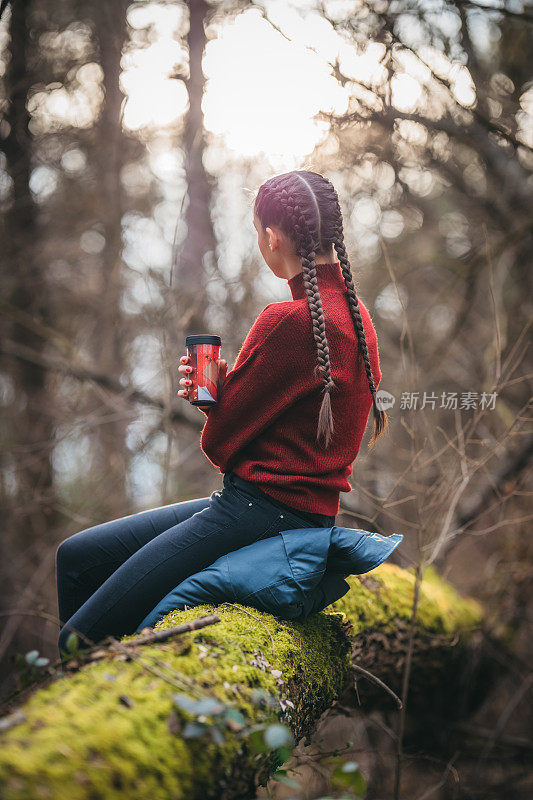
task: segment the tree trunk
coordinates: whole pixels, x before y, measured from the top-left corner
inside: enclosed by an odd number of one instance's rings
[[[121,120],[121,108],[123,97],[119,85],[121,55],[127,35],[125,15],[128,3],[121,0],[117,3],[99,2],[93,11],[105,92],[105,99],[97,129],[95,163],[97,179],[101,188],[99,195],[99,216],[105,243],[102,253],[100,283],[100,302],[97,312],[93,343],[93,350],[97,371],[117,381],[124,369],[124,349],[125,327],[120,302],[123,289],[122,224],[124,205],[121,177],[125,148]],[[120,412],[122,406],[109,395],[108,405],[99,413],[111,418],[96,426],[97,462],[103,490],[100,505],[103,518],[115,518],[124,514],[128,504],[126,483],[129,466],[129,459],[125,441],[128,421]],[[99,394],[96,398],[97,407],[102,407]]]
[[[45,268],[39,257],[37,209],[29,187],[32,168],[32,138],[28,128],[29,116],[26,106],[31,80],[28,19],[31,3],[26,0],[12,6],[10,29],[11,41],[10,58],[6,80],[9,100],[6,118],[10,129],[3,146],[9,174],[12,180],[12,195],[6,223],[2,274],[3,294],[8,304],[6,318],[10,321],[9,338],[31,349],[38,355],[46,349],[46,339],[32,325],[33,320],[45,325],[50,323],[49,310],[49,296]],[[16,489],[20,502],[17,520],[19,546],[32,543],[37,535],[45,539],[54,510],[53,474],[50,457],[53,446],[54,429],[47,385],[47,370],[38,364],[16,359],[10,367],[16,385],[19,413],[16,429],[12,434],[13,451],[17,453]]]
[[[257,753],[248,737],[248,725],[280,723],[288,725],[297,741],[311,733],[321,713],[349,695],[355,675],[363,710],[396,703],[389,693],[365,678],[357,668],[370,669],[398,694],[406,648],[405,630],[413,601],[414,573],[385,563],[365,576],[349,576],[350,592],[329,610],[312,615],[304,622],[286,622],[255,609],[231,604],[207,605],[168,614],[158,626],[157,631],[216,612],[221,622],[156,644],[138,645],[117,657],[101,647],[94,661],[34,692],[24,705],[12,706],[3,723],[10,726],[0,737],[0,779],[6,800],[20,800],[32,797],[63,798],[68,790],[72,798],[210,798],[252,798],[277,765],[272,752]],[[429,567],[422,582],[413,658],[416,687],[412,687],[413,702],[435,700],[435,686],[447,688],[449,673],[459,680],[482,621],[482,610],[475,600],[463,598]],[[197,718],[175,702],[177,694],[213,698],[238,710],[245,718],[218,725],[224,743],[212,736],[214,717]],[[202,736],[189,736],[188,721],[208,723]],[[122,638],[123,645],[138,637],[133,635]],[[267,692],[261,701],[257,689]]]
[[[43,557],[43,543],[54,539],[58,516],[52,459],[55,431],[53,389],[49,371],[37,362],[47,349],[46,326],[54,323],[50,318],[50,296],[46,267],[41,254],[39,240],[38,209],[30,188],[34,142],[29,127],[28,94],[35,77],[33,68],[35,40],[30,34],[32,3],[28,0],[14,3],[10,11],[10,53],[5,80],[7,103],[5,119],[7,134],[1,143],[12,185],[3,220],[0,289],[2,304],[0,339],[26,348],[37,356],[35,361],[4,355],[1,372],[11,376],[14,397],[3,423],[4,474],[8,482],[2,484],[0,503],[3,509],[0,559],[3,566],[0,606],[11,605],[16,597],[20,610],[33,600],[25,580],[31,572],[35,576]],[[14,637],[18,624],[17,617],[4,620],[0,649],[7,647]],[[20,650],[24,647],[25,637],[19,634],[15,644]]]
[[[215,242],[211,218],[213,182],[204,167],[203,158],[205,147],[202,102],[205,85],[202,63],[206,42],[205,24],[207,15],[211,8],[204,0],[195,0],[189,3],[189,30],[187,36],[187,45],[189,56],[189,76],[185,81],[189,97],[189,108],[186,115],[183,142],[185,157],[185,178],[188,196],[188,204],[185,214],[187,231],[176,258],[176,290],[179,313],[187,320],[184,335],[204,332],[205,314],[208,304],[205,288],[206,276],[204,258],[210,251],[214,258]]]

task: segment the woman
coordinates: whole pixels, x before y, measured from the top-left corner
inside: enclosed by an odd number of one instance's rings
[[[59,615],[62,625],[58,642],[61,655],[71,631],[81,635],[81,647],[109,636],[133,633],[141,620],[174,586],[228,553],[288,529],[334,526],[339,507],[339,493],[350,491],[349,476],[362,439],[371,407],[375,418],[370,448],[388,425],[386,414],[376,404],[376,390],[381,377],[376,333],[366,307],[357,297],[344,244],[342,216],[336,190],[326,178],[314,172],[299,170],[273,177],[261,186],[254,202],[254,219],[260,251],[273,274],[288,281],[292,300],[267,305],[254,323],[230,372],[225,361],[220,360],[220,396],[217,406],[199,408],[207,417],[199,442],[206,457],[224,473],[223,488],[207,497],[167,505],[97,525],[67,538],[57,549],[56,558]],[[182,375],[178,395],[187,400],[191,369],[184,355],[179,370]]]

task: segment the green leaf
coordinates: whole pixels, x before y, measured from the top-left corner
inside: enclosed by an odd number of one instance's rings
[[[224,714],[224,720],[233,722],[232,726],[232,730],[241,729],[245,726],[246,722],[245,718],[242,713],[235,709],[230,707],[231,708],[227,708]]]
[[[212,726],[211,727],[211,732],[212,738],[215,743],[220,745],[224,744],[224,737],[219,729],[214,725]]]
[[[262,728],[254,730],[247,736],[247,740],[251,749],[255,753],[267,753],[270,749],[264,739],[264,732]]]
[[[364,797],[367,789],[365,780],[356,763],[357,762],[350,761],[336,767],[331,776],[331,784],[336,788],[349,788],[359,797]]]
[[[182,734],[184,738],[197,738],[203,736],[206,732],[209,726],[204,723],[192,722],[188,722],[185,726]]]
[[[264,734],[265,743],[272,748],[279,748],[287,744],[293,744],[293,737],[291,731],[286,726],[278,724],[273,724],[267,728]]]
[[[205,698],[195,702],[193,714],[194,713],[198,715],[203,714],[219,714],[225,710],[226,706],[214,698]]]
[[[38,658],[39,656],[39,651],[37,650],[34,650],[27,652],[25,656],[26,660],[29,664],[34,664]]]
[[[196,700],[188,695],[181,693],[175,693],[172,695],[175,705],[181,708],[192,713],[195,713]]]
[[[78,636],[74,633],[70,633],[66,641],[66,647],[67,651],[72,653],[78,649]]]
[[[222,713],[227,707],[216,699],[211,697],[204,698],[197,700],[183,693],[175,693],[173,696],[174,703],[179,707],[197,716],[204,715],[213,715]]]
[[[272,778],[277,781],[281,782],[293,788],[299,789],[300,785],[295,781],[286,775],[286,770],[278,770],[272,774]]]
[[[341,768],[342,772],[346,772],[346,773],[358,771],[359,767],[358,763],[354,761],[348,761],[343,764]]]

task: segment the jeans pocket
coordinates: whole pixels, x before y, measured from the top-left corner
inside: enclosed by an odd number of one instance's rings
[[[226,529],[244,521],[247,515],[251,517],[255,510],[253,501],[235,495],[225,488],[221,491],[212,492],[209,510],[209,516],[217,528]]]
[[[237,486],[228,474],[224,483],[224,487],[223,491],[232,495],[238,498],[244,502],[245,501],[247,502],[259,500],[256,494],[247,491],[240,486]]]
[[[290,511],[285,508],[272,503],[266,498],[248,492],[240,486],[238,486],[231,481],[226,489],[243,501],[253,502],[272,514],[277,514],[278,517],[286,520],[287,527],[296,528],[306,528],[315,527],[312,522],[303,517],[299,516],[296,511]]]

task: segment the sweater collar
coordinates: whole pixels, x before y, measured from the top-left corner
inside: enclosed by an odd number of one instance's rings
[[[317,279],[320,292],[331,293],[342,293],[346,292],[346,288],[340,265],[340,261],[338,260],[328,263],[321,263],[316,265]],[[303,272],[301,271],[287,281],[293,300],[307,298],[306,290],[304,285]]]

